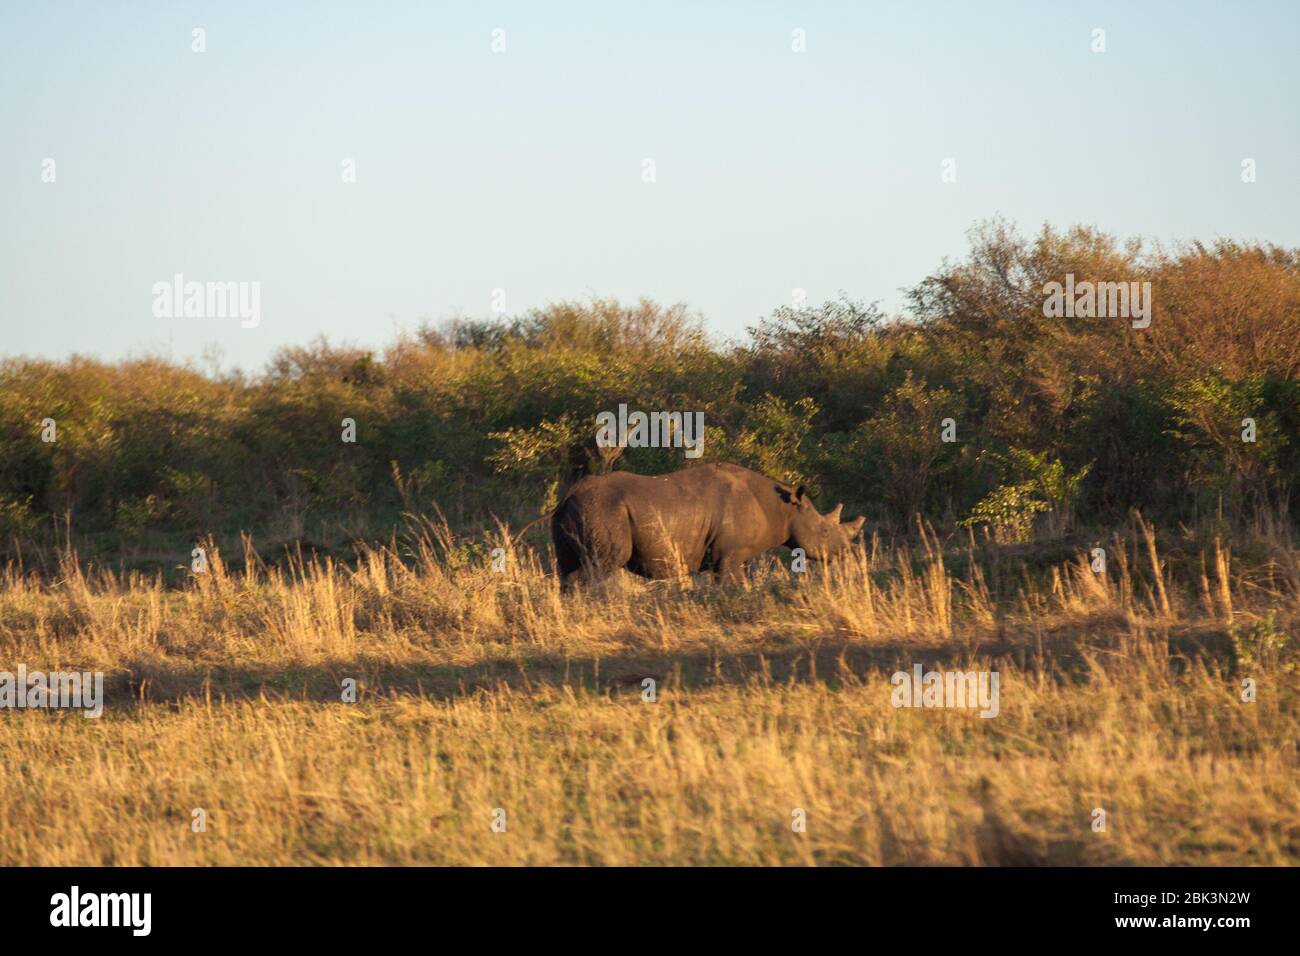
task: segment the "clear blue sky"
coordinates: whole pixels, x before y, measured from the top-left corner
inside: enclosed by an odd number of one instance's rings
[[[964,249],[972,222],[1000,213],[1031,233],[1042,223],[1082,223],[1163,240],[1225,236],[1300,245],[1300,2],[1280,2],[402,3],[2,2],[0,13],[0,354],[195,357],[217,344],[226,364],[257,370],[277,347],[316,337],[380,346],[424,318],[490,314],[492,289],[503,287],[511,314],[558,299],[598,295],[688,302],[719,337],[734,336],[803,287],[812,302],[846,293],[897,308],[900,291]],[[150,288],[179,272],[194,280],[261,282],[262,321],[252,330],[233,319],[155,319]],[[1256,160],[1258,182],[1242,184],[1241,160]],[[206,53],[191,52],[193,27],[206,29]],[[941,182],[941,162],[956,159],[957,182]],[[355,158],[357,182],[342,183],[341,162]],[[792,52],[792,30],[806,30],[807,52]],[[43,159],[56,160],[56,182],[41,182]],[[1096,27],[1106,30],[1106,53],[1090,51]],[[643,159],[655,160],[657,182],[642,183]],[[505,30],[506,52],[492,52],[492,30]]]

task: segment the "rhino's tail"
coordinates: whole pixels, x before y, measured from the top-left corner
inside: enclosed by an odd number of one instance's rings
[[[513,549],[520,539],[532,528],[538,524],[551,518],[559,508],[558,507],[534,519],[522,527],[510,540],[510,547]]]

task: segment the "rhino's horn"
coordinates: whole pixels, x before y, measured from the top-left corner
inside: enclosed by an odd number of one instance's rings
[[[829,519],[835,522],[839,522],[843,506],[840,502],[829,515]]]

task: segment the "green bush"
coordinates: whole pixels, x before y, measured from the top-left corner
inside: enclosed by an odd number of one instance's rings
[[[1073,524],[1113,522],[1135,508],[1164,525],[1222,512],[1236,522],[1261,509],[1292,509],[1300,457],[1300,252],[1229,243],[1153,252],[1085,227],[1023,236],[1003,222],[974,229],[969,256],[943,265],[908,292],[908,314],[894,317],[847,297],[805,308],[779,307],[740,343],[715,343],[685,307],[609,301],[565,302],[504,320],[469,320],[420,329],[380,353],[317,341],[279,352],[261,374],[214,376],[156,358],[121,362],[0,360],[0,538],[50,536],[62,514],[107,550],[146,531],[182,542],[197,534],[393,533],[405,512],[442,509],[457,528],[483,528],[493,513],[516,522],[538,515],[578,475],[615,467],[654,474],[690,464],[679,449],[632,448],[616,458],[594,448],[595,414],[628,407],[705,414],[705,461],[730,460],[814,489],[819,501],[844,501],[848,513],[869,513],[886,531],[906,532],[917,513],[942,527],[987,525],[1004,540],[1068,532]],[[1070,273],[1098,281],[1151,281],[1156,312],[1145,331],[1115,319],[1050,319],[1043,316],[1044,284]],[[356,421],[356,443],[340,440],[344,418]],[[1256,442],[1241,441],[1244,418],[1255,420]],[[57,442],[41,440],[46,419],[57,422]],[[941,440],[951,418],[956,441]]]

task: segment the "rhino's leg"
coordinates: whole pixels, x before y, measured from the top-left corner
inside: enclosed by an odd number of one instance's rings
[[[569,592],[584,573],[592,579],[604,578],[628,564],[632,554],[631,529],[625,513],[589,515],[568,507],[553,523],[553,537],[562,592]]]
[[[734,583],[743,579],[743,572],[745,559],[742,555],[735,553],[729,553],[720,556],[716,563],[715,568],[716,579],[722,583]]]
[[[561,593],[567,593],[572,590],[582,569],[582,563],[574,548],[566,543],[562,544],[557,538],[556,547],[557,572],[559,573]]]
[[[584,537],[580,538],[562,536],[556,540],[557,571],[559,575],[561,592],[569,594],[584,577],[594,580],[603,578],[614,572],[618,566],[608,559],[608,550],[595,545]]]
[[[583,556],[585,551],[583,526],[579,516],[567,501],[561,505],[552,521],[552,541],[555,551],[557,572],[560,578],[561,593],[566,593],[572,590],[578,579],[584,564]]]

